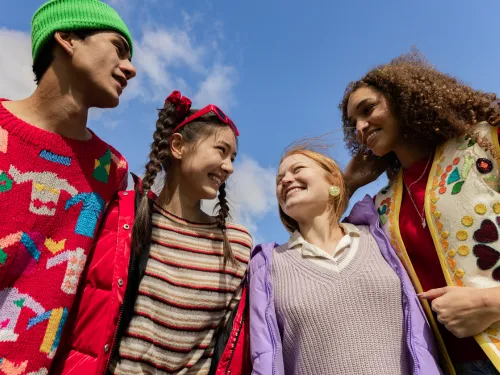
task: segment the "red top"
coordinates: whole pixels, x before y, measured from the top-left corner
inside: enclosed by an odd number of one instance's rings
[[[445,287],[446,283],[434,243],[428,227],[422,228],[420,215],[424,206],[424,196],[432,161],[424,172],[429,157],[425,158],[414,163],[407,169],[403,171],[404,180],[408,187],[424,173],[424,175],[418,182],[411,186],[411,192],[415,203],[419,211],[418,214],[404,186],[399,220],[401,235],[410,259],[424,291],[435,288]],[[441,324],[436,319],[442,338],[453,363],[461,363],[488,358],[477,343],[473,337],[459,339],[450,332]]]
[[[44,373],[44,369],[48,370],[59,343],[68,313],[73,303],[80,275],[83,269],[106,205],[126,182],[127,163],[119,153],[92,133],[92,138],[87,141],[76,141],[41,129],[27,123],[16,117],[3,106],[4,100],[0,99],[0,351],[0,373]]]

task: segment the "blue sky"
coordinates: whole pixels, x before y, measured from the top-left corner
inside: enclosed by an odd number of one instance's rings
[[[497,26],[500,3],[494,0],[475,2],[463,0],[421,1],[406,2],[396,1],[281,1],[167,0],[109,0],[128,24],[134,37],[136,51],[133,61],[138,69],[138,75],[127,88],[118,109],[92,112],[89,126],[123,153],[129,161],[131,171],[140,173],[147,158],[158,107],[173,89],[178,89],[192,98],[197,108],[210,103],[218,104],[227,111],[241,130],[239,154],[230,193],[235,209],[235,219],[250,227],[256,241],[285,241],[288,237],[279,220],[274,195],[274,174],[281,154],[287,145],[300,138],[334,132],[327,140],[334,144],[329,153],[344,167],[349,159],[343,145],[338,105],[347,83],[360,77],[370,68],[408,51],[415,44],[438,69],[456,76],[478,89],[500,92],[500,55]],[[3,1],[0,16],[0,96],[16,99],[29,95],[34,87],[30,70],[30,47],[29,36],[31,15],[44,1],[25,0],[21,2]],[[373,194],[386,182],[383,178],[355,194],[352,203],[367,194]]]

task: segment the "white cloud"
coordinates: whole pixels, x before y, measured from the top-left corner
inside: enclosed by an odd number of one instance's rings
[[[201,84],[198,91],[193,98],[193,103],[199,108],[209,103],[214,103],[226,110],[236,105],[236,99],[233,93],[233,90],[237,82],[238,78],[236,69],[230,66],[215,66],[213,69]]]
[[[203,48],[193,46],[190,36],[184,31],[174,30],[156,29],[158,30],[145,30],[140,41],[134,43],[135,51],[135,57],[134,62],[138,70],[142,75],[147,77],[150,83],[156,86],[166,87],[171,86],[175,83],[174,79],[169,71],[172,68],[186,68],[192,71],[199,72],[205,72],[202,62],[202,57],[204,52]]]
[[[227,194],[231,209],[231,215],[234,222],[244,225],[253,235],[255,243],[259,243],[263,240],[259,234],[259,221],[266,215],[271,212],[277,212],[277,204],[275,194],[275,171],[270,168],[265,168],[260,165],[254,160],[248,156],[242,155],[241,159],[235,164],[235,171],[228,182]],[[218,199],[214,199],[216,200],[203,202],[203,208],[207,213],[212,214]]]
[[[15,100],[24,98],[32,94],[36,86],[31,64],[32,59],[31,54],[31,44],[29,34],[23,32],[2,28],[0,31],[0,47],[1,51],[0,66],[0,97],[4,97]]]

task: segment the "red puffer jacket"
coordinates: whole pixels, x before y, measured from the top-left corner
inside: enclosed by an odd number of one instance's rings
[[[110,205],[93,252],[90,256],[81,280],[75,304],[70,313],[50,374],[92,375],[106,373],[110,356],[115,346],[115,340],[127,293],[127,285],[131,286],[129,271],[135,258],[131,251],[131,237],[134,218],[134,205],[135,193],[131,191],[119,193],[119,198]],[[249,355],[249,323],[247,317],[247,306],[246,287],[244,287],[242,297],[234,318],[227,342],[220,356],[215,375],[232,374],[250,374],[251,370]]]

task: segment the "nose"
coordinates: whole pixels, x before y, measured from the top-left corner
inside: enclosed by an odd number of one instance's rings
[[[228,159],[227,160],[226,159],[222,165],[222,169],[229,175],[233,173],[234,172],[234,168],[232,160]]]
[[[136,75],[136,69],[135,67],[130,60],[126,59],[127,60],[123,60],[121,65],[120,68],[120,69],[124,74],[127,80],[129,80],[135,77]]]
[[[367,129],[369,125],[369,124],[367,121],[363,120],[357,120],[356,123],[356,129],[358,137],[358,139],[362,136],[366,128]]]
[[[286,187],[290,185],[293,181],[293,176],[292,174],[287,172],[283,177],[281,180],[281,183],[283,187]]]

